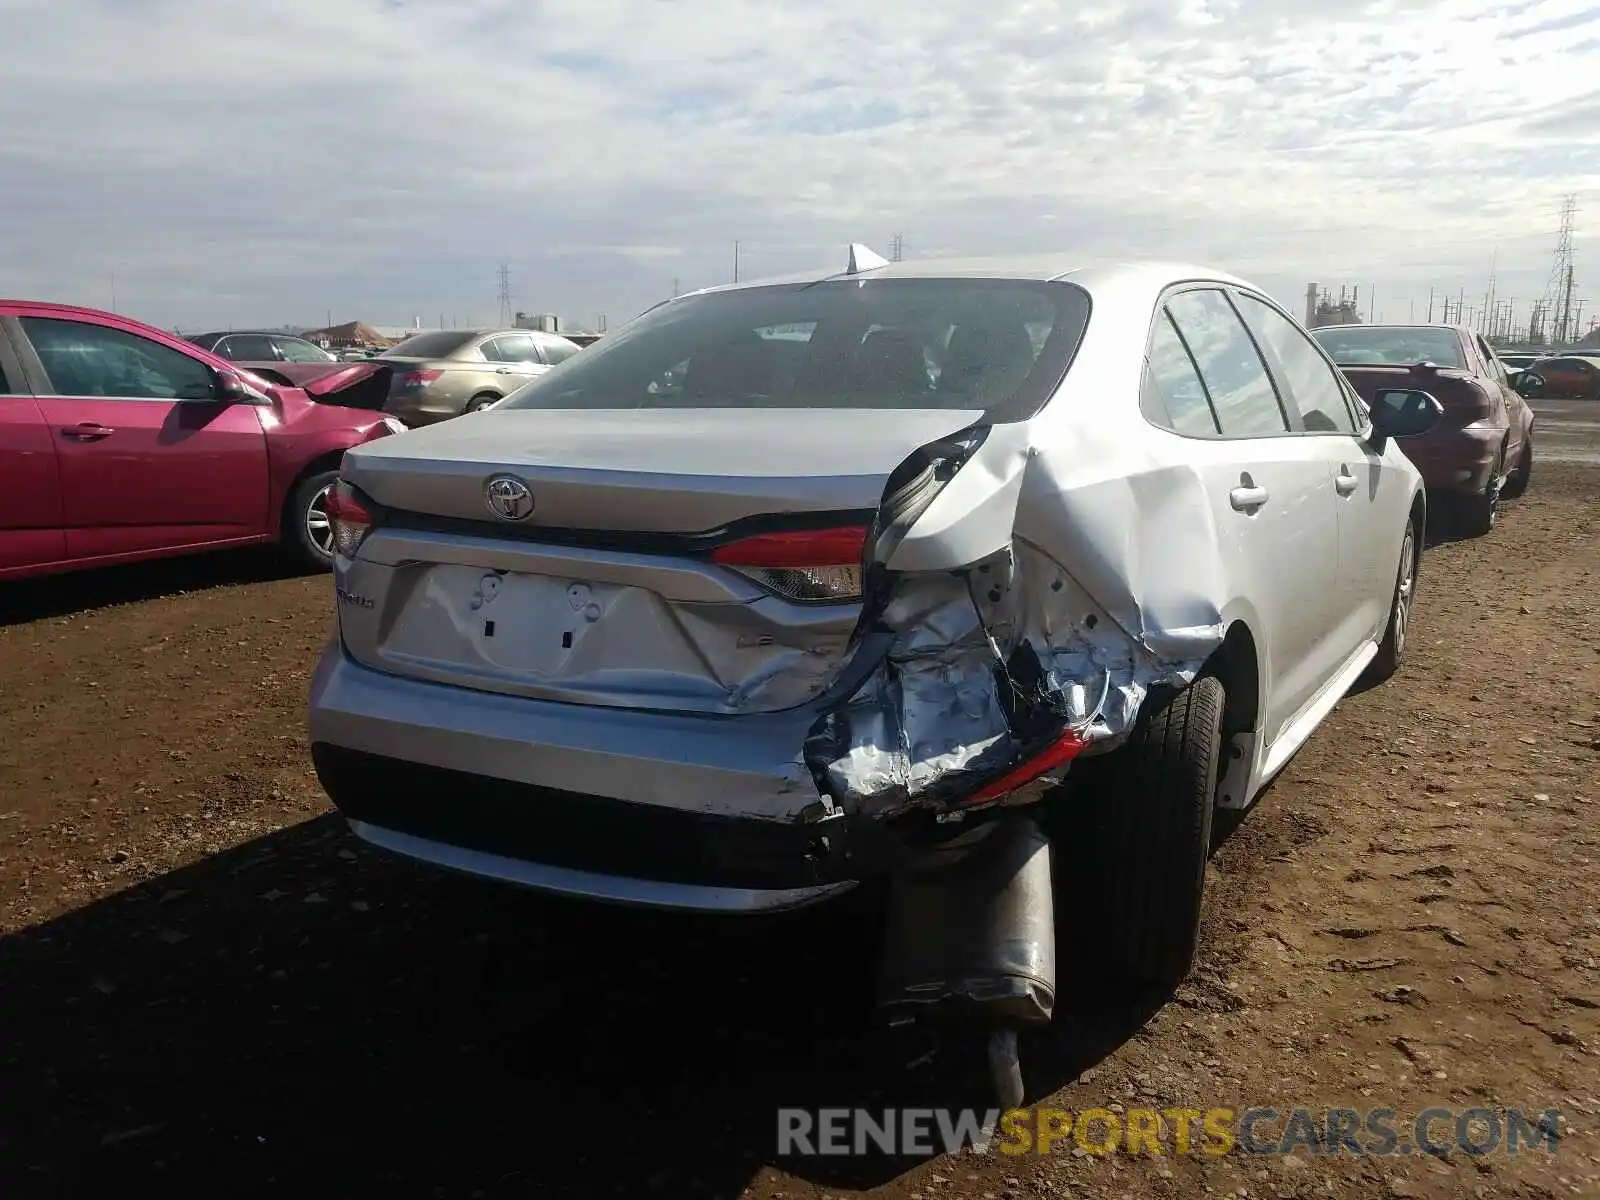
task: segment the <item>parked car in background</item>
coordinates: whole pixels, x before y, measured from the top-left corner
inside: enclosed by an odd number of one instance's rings
[[[300,388],[274,384],[179,337],[108,312],[28,301],[0,300],[0,580],[276,540],[300,563],[326,567],[332,552],[326,499],[344,451],[405,427],[372,408],[371,390],[386,387],[386,373],[369,365],[347,365]]]
[[[408,338],[378,356],[377,360],[394,368],[387,410],[412,427],[429,424],[492,406],[528,380],[581,351],[577,345],[559,335],[528,329],[430,330]]]
[[[1600,357],[1575,354],[1540,359],[1529,365],[1522,373],[1518,389],[1525,397],[1561,399],[1600,399]]]
[[[286,386],[298,386],[337,372],[342,364],[338,357],[309,340],[280,333],[253,331],[224,331],[191,336],[188,340],[218,356],[246,368],[263,379]]]
[[[1108,988],[1172,987],[1190,969],[1215,808],[1244,810],[1360,676],[1386,677],[1404,656],[1426,512],[1421,477],[1396,443],[1438,419],[1438,402],[1407,386],[1377,392],[1369,412],[1304,328],[1256,286],[1207,268],[1152,264],[1079,271],[1053,260],[892,263],[852,250],[850,269],[715,289],[670,300],[488,411],[351,451],[333,497],[338,629],[317,670],[309,703],[313,760],[326,791],[366,841],[437,865],[596,900],[744,912],[816,903],[880,872],[940,893],[952,913],[987,902],[972,862],[1056,823],[1075,915]],[[1053,991],[1050,872],[1004,869],[1031,890],[983,932],[1039,972],[980,999],[1047,1020]],[[960,996],[976,960],[920,962],[907,1004]],[[930,955],[992,954],[925,920]]]
[[[1529,485],[1534,462],[1533,415],[1484,338],[1470,327],[1448,325],[1340,325],[1319,327],[1313,334],[1356,389],[1369,402],[1380,391],[1397,388],[1425,389],[1442,403],[1445,417],[1428,431],[1403,440],[1404,453],[1418,466],[1429,489],[1446,500],[1464,533],[1485,534],[1495,525],[1500,500],[1520,496]]]

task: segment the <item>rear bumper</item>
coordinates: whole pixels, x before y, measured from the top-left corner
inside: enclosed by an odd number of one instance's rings
[[[799,757],[814,714],[806,710],[741,718],[695,718],[529,700],[389,676],[357,664],[333,644],[319,663],[312,689],[310,720],[313,761],[323,787],[360,836],[384,848],[448,868],[590,899],[695,910],[771,911],[823,900],[890,866],[896,847],[888,832],[872,821],[843,817],[816,822],[819,796]]]
[[[1397,440],[1403,452],[1418,469],[1427,488],[1439,492],[1478,493],[1485,490],[1500,446],[1505,437],[1506,429],[1483,425],[1451,426],[1442,423],[1427,433]]]

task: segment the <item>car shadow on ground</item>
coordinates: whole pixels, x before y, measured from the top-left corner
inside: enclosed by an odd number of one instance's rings
[[[0,940],[0,1063],[0,1184],[5,1195],[66,1195],[149,1184],[172,1194],[452,1195],[737,1195],[764,1163],[777,1162],[777,1108],[929,1106],[975,1103],[970,1063],[949,1052],[909,1070],[908,1047],[880,1028],[871,1006],[879,912],[870,898],[776,918],[710,920],[579,905],[422,870],[366,850],[330,815],[248,843]],[[1026,1062],[1032,1094],[1048,1094],[1131,1035],[1142,1014],[1034,1045]],[[866,1187],[898,1177],[912,1162],[879,1157],[783,1160],[783,1168],[823,1186]]]
[[[23,624],[38,620],[70,615],[106,606],[140,602],[181,593],[297,577],[310,573],[271,548],[251,547],[99,569],[79,571],[0,584],[0,626]]]

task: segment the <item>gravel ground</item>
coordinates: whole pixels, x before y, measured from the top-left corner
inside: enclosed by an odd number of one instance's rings
[[[774,1159],[777,1106],[928,1104],[959,1095],[946,1059],[916,1069],[870,1019],[871,923],[864,903],[758,922],[688,920],[582,907],[422,871],[363,850],[330,814],[308,766],[302,714],[310,667],[330,627],[327,580],[277,576],[258,556],[199,560],[6,588],[0,607],[0,1196],[143,1194],[394,1196],[616,1195],[801,1197],[1220,1196],[1600,1196],[1600,880],[1595,829],[1600,810],[1600,467],[1550,462],[1489,538],[1439,544],[1425,558],[1411,660],[1394,682],[1347,699],[1214,858],[1201,965],[1160,1011],[1071,1028],[1029,1060],[1032,1087],[1062,1107],[1371,1106],[1561,1108],[1559,1153],[1485,1158],[1167,1158],[965,1155],[924,1161]]]

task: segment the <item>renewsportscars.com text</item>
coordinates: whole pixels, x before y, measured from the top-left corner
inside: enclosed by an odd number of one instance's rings
[[[1374,1156],[1518,1154],[1528,1150],[1556,1153],[1560,1118],[1559,1109],[1426,1108],[1408,1119],[1392,1108],[1270,1108],[1063,1109],[1040,1107],[1010,1110],[894,1109],[779,1109],[777,1149],[780,1156],[928,1155],[972,1149],[1009,1155],[1044,1154],[1080,1149],[1089,1154],[1202,1155],[1217,1157],[1233,1153],[1280,1156],[1289,1154]]]

